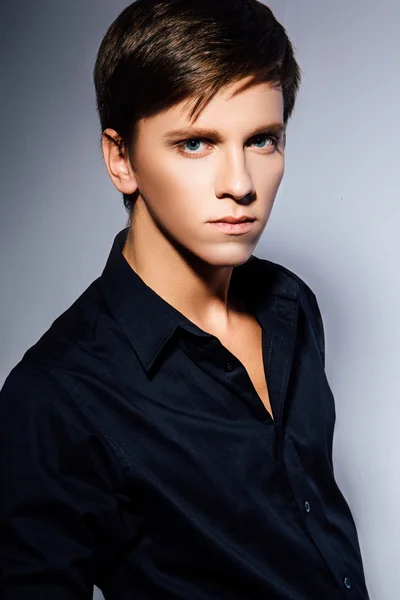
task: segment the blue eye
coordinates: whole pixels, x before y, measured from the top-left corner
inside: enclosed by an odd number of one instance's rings
[[[198,138],[191,138],[181,142],[178,144],[178,148],[181,153],[186,156],[192,155],[193,158],[201,158],[209,145],[215,142],[206,139]],[[273,136],[266,134],[260,134],[255,136],[248,141],[248,146],[253,146],[261,150],[267,150],[267,154],[272,154],[277,147],[279,142],[279,140]]]
[[[201,140],[197,139],[193,139],[185,142],[184,145],[186,148],[192,152],[196,152],[196,150],[199,150],[199,146],[202,142]]]
[[[270,137],[266,135],[261,135],[263,136],[257,136],[254,140],[253,144],[260,148],[265,148],[267,144],[265,143],[269,140],[273,142],[274,144],[274,140]]]

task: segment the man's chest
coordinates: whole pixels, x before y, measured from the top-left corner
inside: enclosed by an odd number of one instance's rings
[[[250,315],[246,315],[236,322],[229,337],[219,338],[222,344],[243,364],[258,395],[267,410],[272,416],[272,412],[265,372],[263,357],[262,342],[262,328],[254,317]]]

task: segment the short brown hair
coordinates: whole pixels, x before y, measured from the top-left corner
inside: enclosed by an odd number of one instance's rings
[[[269,8],[257,0],[137,0],[123,11],[110,26],[100,46],[94,69],[94,79],[101,129],[112,128],[118,132],[120,142],[127,151],[132,161],[138,120],[152,116],[184,100],[193,101],[190,118],[194,119],[221,88],[245,78],[252,77],[246,87],[255,83],[263,82],[282,86],[284,107],[284,122],[287,122],[292,113],[301,78],[300,69],[294,57],[293,46],[283,26],[278,22]],[[124,195],[124,204],[130,215],[138,192],[130,196]]]

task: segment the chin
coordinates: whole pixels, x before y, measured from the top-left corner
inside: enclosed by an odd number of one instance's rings
[[[219,267],[234,267],[239,266],[247,262],[251,256],[254,249],[254,244],[239,244],[226,244],[224,248],[220,247],[210,252],[204,253],[204,256],[198,255],[202,260],[212,266]]]
[[[193,240],[178,240],[175,238],[173,242],[177,250],[185,259],[190,264],[207,265],[213,267],[234,267],[239,266],[247,262],[251,256],[257,243],[259,238],[256,239],[238,240],[215,243],[203,240],[193,243]]]

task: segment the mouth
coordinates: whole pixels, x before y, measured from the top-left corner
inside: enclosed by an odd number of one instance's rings
[[[209,224],[218,230],[225,233],[234,234],[243,234],[249,232],[253,227],[255,223],[255,219],[253,220],[242,221],[236,222],[238,221],[232,223],[227,221],[222,221],[210,222]]]
[[[235,224],[246,222],[254,222],[256,219],[252,217],[245,215],[240,216],[242,217],[226,216],[214,221],[210,221],[213,223],[220,222],[226,223]]]

